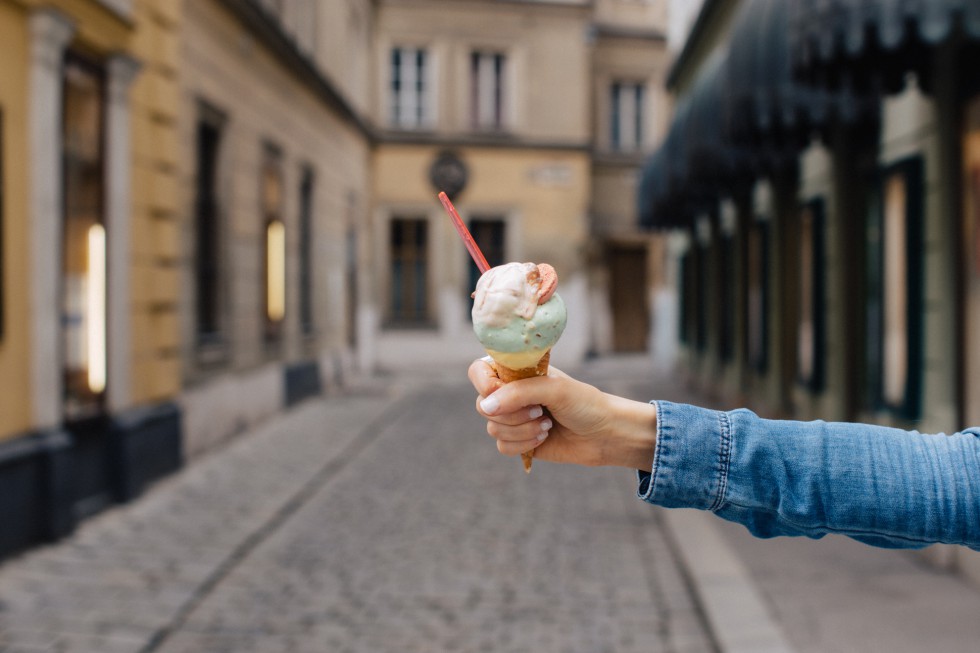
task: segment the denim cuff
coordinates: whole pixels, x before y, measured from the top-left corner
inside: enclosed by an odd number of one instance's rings
[[[638,497],[649,503],[671,508],[691,508],[716,511],[723,503],[731,458],[732,431],[728,413],[664,401],[656,401],[657,417],[657,438],[651,472],[638,472]]]

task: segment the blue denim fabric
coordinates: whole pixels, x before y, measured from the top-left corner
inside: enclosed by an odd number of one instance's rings
[[[725,519],[745,525],[758,538],[785,535],[818,538],[828,533],[840,533],[872,545],[893,548],[917,548],[939,542],[963,545],[980,550],[980,429],[972,428],[953,435],[928,435],[891,428],[860,424],[763,420],[748,410],[722,412],[662,401],[657,405],[658,433],[651,473],[639,472],[638,497],[655,505],[710,510]]]

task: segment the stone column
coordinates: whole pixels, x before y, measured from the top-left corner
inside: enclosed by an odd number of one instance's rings
[[[33,401],[33,427],[40,429],[58,426],[61,420],[61,399],[63,388],[59,353],[61,349],[60,337],[59,282],[62,257],[62,234],[61,225],[63,198],[62,149],[63,62],[65,50],[75,31],[74,25],[62,12],[46,7],[32,12],[30,19],[31,42],[29,120],[30,201],[31,317],[31,393]]]
[[[131,343],[131,303],[130,299],[132,187],[131,173],[132,161],[130,107],[128,93],[141,65],[124,53],[110,57],[107,67],[106,142],[106,207],[107,259],[107,311],[107,404],[110,412],[116,412],[129,406],[130,397]]]

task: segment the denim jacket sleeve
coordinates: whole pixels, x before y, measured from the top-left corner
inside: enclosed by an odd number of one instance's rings
[[[662,401],[657,405],[657,439],[651,473],[639,472],[639,498],[656,505],[710,510],[726,519],[743,524],[756,536],[802,535],[818,538],[828,533],[840,533],[872,545],[895,548],[916,548],[940,542],[980,549],[980,428],[951,435],[928,435],[885,427],[857,424],[763,420],[748,410],[722,412]]]

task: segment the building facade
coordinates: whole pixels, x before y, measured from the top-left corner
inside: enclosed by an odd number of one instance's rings
[[[899,15],[871,2],[812,3],[745,0],[737,3],[707,2],[669,77],[678,105],[665,145],[647,162],[641,202],[649,225],[678,228],[672,247],[682,300],[680,333],[688,377],[727,406],[747,406],[774,417],[872,422],[929,432],[954,432],[976,423],[978,407],[972,360],[977,335],[971,328],[976,240],[973,170],[977,78],[968,62],[976,52],[976,3],[908,3]],[[978,579],[976,554],[954,547],[932,547],[927,556]],[[720,128],[710,129],[710,116],[720,116]]]
[[[146,484],[180,465],[179,412],[174,401],[180,385],[174,335],[168,328],[176,316],[174,209],[165,190],[175,188],[173,143],[177,110],[174,80],[177,64],[173,45],[180,18],[180,2],[113,1],[37,2],[8,0],[0,4],[5,55],[0,60],[0,270],[0,395],[0,451],[0,512],[4,519],[0,555],[72,530],[77,521],[111,503],[137,495]],[[152,139],[160,147],[140,147]]]
[[[658,258],[664,239],[638,230],[634,202],[642,153],[659,140],[667,124],[666,0],[333,0],[0,0],[0,397],[0,556],[71,531],[80,519],[139,494],[150,483],[290,405],[348,383],[353,375],[467,362],[481,353],[469,325],[469,297],[478,276],[435,196],[442,189],[451,195],[492,263],[515,260],[547,261],[556,267],[571,319],[553,358],[556,365],[573,365],[591,353],[647,349],[658,313],[656,287],[667,288]]]
[[[372,137],[364,110],[366,66],[352,67],[370,56],[371,2],[249,2],[212,0],[186,3],[180,47],[180,185],[175,197],[180,207],[180,315],[179,334],[182,389],[180,395],[187,452],[192,457],[291,404],[340,384],[353,369],[359,306],[359,276],[367,269],[358,244],[365,239],[369,203]],[[335,62],[330,48],[339,40],[350,61]]]
[[[646,349],[650,332],[650,237],[636,229],[635,188],[642,150],[656,142],[667,112],[660,82],[666,68],[665,40],[666,2],[506,2],[426,0],[422,2],[380,1],[375,49],[378,140],[374,155],[373,215],[375,270],[373,291],[378,300],[378,362],[383,366],[401,359],[413,365],[441,354],[465,361],[481,352],[469,330],[469,299],[477,274],[434,196],[439,189],[448,191],[493,264],[508,260],[548,261],[556,267],[571,320],[551,359],[558,365],[578,362],[585,354],[614,349]],[[611,302],[616,287],[634,295],[635,303]],[[603,270],[610,259],[622,263],[611,279]]]

